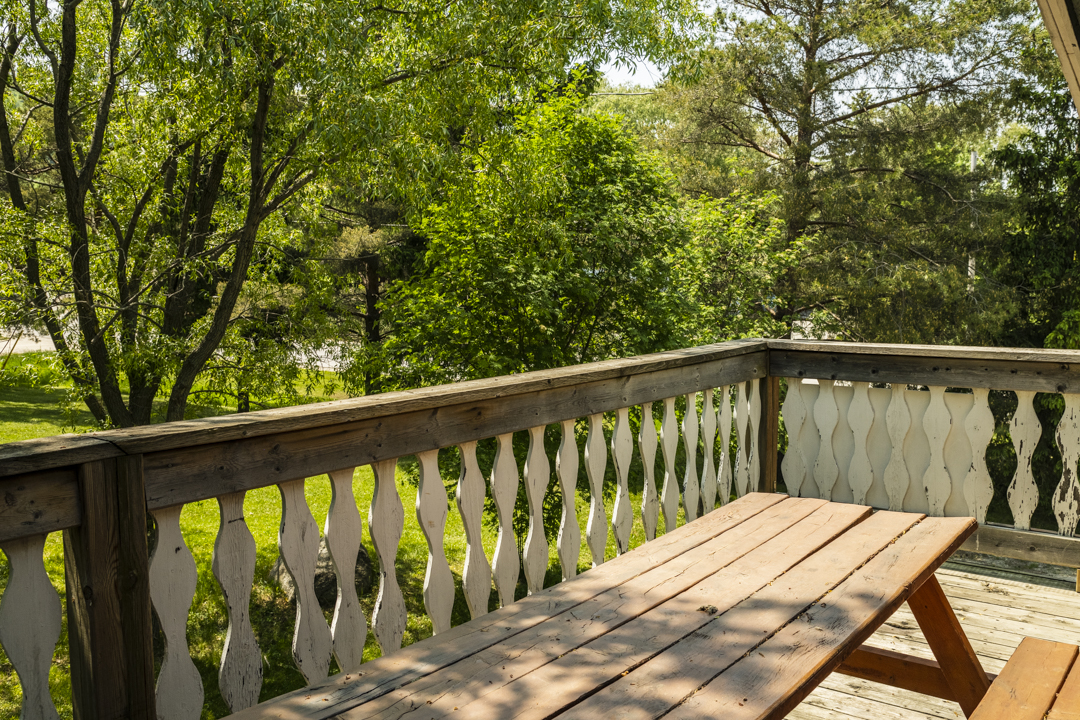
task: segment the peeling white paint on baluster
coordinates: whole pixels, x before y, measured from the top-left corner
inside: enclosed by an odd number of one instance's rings
[[[814,417],[818,430],[820,446],[814,468],[814,479],[822,499],[830,499],[833,487],[840,473],[834,455],[833,436],[839,417],[837,406],[833,394],[835,380],[819,379],[820,388],[818,397],[814,405]]]
[[[242,491],[217,497],[219,508],[219,528],[213,550],[212,571],[222,590],[229,622],[219,668],[219,689],[230,711],[237,712],[257,704],[262,682],[262,656],[250,622],[249,608],[256,563],[256,544],[244,518],[244,500],[246,493]]]
[[[493,564],[493,573],[501,607],[505,607],[514,602],[514,594],[520,570],[520,559],[518,555],[512,517],[518,491],[519,475],[513,452],[513,433],[498,435],[495,459],[491,476],[492,496],[496,506],[499,524],[499,528]]]
[[[552,477],[544,443],[545,426],[537,426],[529,429],[530,442],[524,470],[527,498],[529,509],[529,527],[523,548],[523,557],[525,573],[529,595],[542,590],[548,563],[548,546],[544,531],[543,514],[543,501]]]
[[[372,630],[384,656],[400,649],[406,625],[406,609],[396,574],[396,557],[404,525],[404,510],[395,481],[397,458],[377,462],[371,466],[374,472],[374,491],[368,518],[368,529],[379,561],[380,571],[380,583],[372,618]]]
[[[696,392],[685,395],[686,406],[683,417],[682,426],[683,443],[685,452],[685,466],[683,488],[683,503],[686,522],[690,522],[697,518],[697,514],[699,498],[699,481],[697,469],[698,421],[696,401]]]
[[[732,480],[732,466],[730,454],[730,442],[732,426],[732,413],[730,393],[730,385],[722,388],[719,410],[719,423],[718,430],[721,448],[717,477],[718,492],[721,506],[726,504],[730,501]]]
[[[1034,409],[1035,391],[1016,391],[1018,406],[1010,424],[1010,431],[1017,458],[1017,466],[1016,473],[1008,488],[1007,497],[1013,516],[1015,529],[1030,530],[1030,522],[1038,501],[1038,490],[1032,471],[1032,461],[1035,449],[1041,435],[1041,426]]]
[[[748,432],[747,436],[749,457],[748,462],[748,492],[760,490],[761,474],[761,465],[764,449],[759,446],[759,432],[762,421],[761,414],[762,410],[760,384],[757,380],[746,381],[749,405],[748,410]],[[777,451],[773,447],[772,452]]]
[[[320,539],[318,526],[307,504],[304,493],[305,479],[278,484],[282,500],[282,513],[279,531],[279,550],[284,564],[295,584],[297,609],[292,649],[296,665],[309,684],[327,677],[333,647],[331,631],[326,622],[314,591],[314,577],[318,558]]]
[[[642,522],[647,542],[655,539],[658,525],[659,511],[660,506],[655,484],[655,458],[658,444],[655,423],[653,419],[651,402],[641,405],[642,413],[642,420],[639,432],[639,450],[643,465]]]
[[[156,707],[159,720],[195,720],[201,716],[204,694],[201,677],[190,656],[186,635],[187,618],[196,589],[197,573],[195,561],[183,538],[179,523],[182,505],[151,511],[157,527],[157,541],[153,556],[150,560],[149,577],[151,600],[160,622],[165,641],[164,656],[156,685]]]
[[[936,517],[944,517],[945,506],[952,491],[952,480],[945,465],[944,448],[951,426],[952,420],[944,401],[945,386],[929,386],[930,403],[923,417],[923,428],[927,436],[930,448],[930,459],[929,464],[923,476],[923,487],[926,494],[929,510],[928,515]]]
[[[929,514],[929,507],[922,478],[930,464],[930,444],[923,426],[923,420],[930,403],[931,397],[928,390],[908,390],[904,393],[910,417],[909,431],[904,443],[904,457],[910,480],[908,491],[903,499],[903,511]]]
[[[747,391],[747,383],[738,383],[735,411],[735,418],[737,446],[734,475],[737,496],[741,497],[748,493],[749,485],[749,413]]]
[[[460,444],[461,468],[456,493],[456,503],[463,522],[466,538],[466,554],[463,575],[463,589],[473,619],[487,613],[491,589],[491,568],[484,550],[482,540],[482,515],[486,492],[486,486],[476,458],[476,440]]]
[[[433,635],[450,630],[455,591],[453,577],[446,559],[444,547],[445,526],[448,515],[448,499],[438,466],[438,450],[430,450],[416,454],[419,467],[419,483],[416,502],[416,516],[429,549],[423,592],[425,607],[432,621]]]
[[[616,411],[616,419],[611,441],[611,450],[616,472],[617,488],[611,523],[616,545],[616,554],[621,555],[629,550],[633,516],[628,486],[629,471],[633,447],[633,437],[629,417],[629,408],[623,408]]]
[[[353,492],[354,467],[329,473],[332,492],[331,501],[324,527],[327,546],[335,572],[338,592],[331,627],[333,653],[342,672],[353,672],[361,665],[367,634],[367,625],[356,592],[355,568],[362,541],[362,522]]]
[[[971,448],[965,426],[966,420],[973,406],[974,397],[971,393],[947,392],[943,395],[945,404],[952,421],[944,449],[945,466],[948,471],[952,485],[951,494],[945,506],[944,514],[948,517],[961,517],[971,515],[965,498],[964,481],[972,462]]]
[[[965,427],[972,450],[972,462],[964,481],[964,493],[968,509],[979,523],[985,523],[987,510],[993,496],[993,486],[985,460],[985,452],[993,436],[995,424],[993,415],[989,407],[988,398],[989,390],[985,388],[973,388],[974,404],[965,421]]]
[[[665,473],[660,495],[660,503],[665,523],[665,533],[676,529],[679,500],[679,491],[675,465],[676,456],[679,433],[675,409],[675,398],[665,398],[664,403],[664,415],[661,423],[660,434],[660,442],[665,468]]]
[[[1080,395],[1068,393],[1063,395],[1065,408],[1057,429],[1057,441],[1061,454],[1063,469],[1062,476],[1052,498],[1054,513],[1060,536],[1075,536],[1077,523],[1080,518],[1080,478],[1076,475],[1080,461]]]
[[[557,543],[563,581],[576,577],[581,545],[581,536],[576,514],[576,490],[579,467],[579,451],[577,445],[574,418],[561,422],[561,440],[556,459],[556,472],[559,480],[562,497],[562,513]]]
[[[857,382],[853,384],[853,398],[847,414],[848,422],[854,437],[854,450],[848,473],[848,479],[853,495],[853,504],[866,505],[866,495],[873,483],[874,475],[868,452],[867,440],[874,420],[874,412],[869,396],[869,383]]]
[[[603,482],[607,461],[606,446],[603,431],[603,415],[599,413],[588,416],[589,427],[584,456],[590,488],[590,504],[586,532],[586,540],[591,554],[593,567],[603,563],[607,540],[608,527],[605,508],[603,502]]]
[[[889,498],[889,510],[900,511],[903,507],[903,501],[909,487],[910,479],[904,455],[904,442],[910,428],[910,412],[907,405],[905,385],[897,383],[892,385],[892,395],[886,415],[886,419],[892,448],[889,462],[885,469],[884,482]]]
[[[58,715],[49,691],[49,671],[61,629],[61,606],[58,594],[49,579],[43,563],[43,553],[47,535],[43,534],[6,541],[0,545],[8,559],[9,569],[8,583],[0,601],[0,644],[16,671],[22,691],[20,720],[56,720]]]
[[[704,514],[710,512],[716,507],[717,488],[717,475],[714,461],[716,433],[716,415],[713,405],[714,389],[706,389],[703,394],[703,402],[701,424],[704,455],[701,484],[701,501]]]
[[[782,414],[788,438],[787,450],[781,464],[781,471],[789,494],[795,497],[799,497],[806,475],[806,466],[799,439],[802,431],[806,416],[806,409],[802,397],[802,381],[798,378],[787,378],[787,390],[782,409]]]

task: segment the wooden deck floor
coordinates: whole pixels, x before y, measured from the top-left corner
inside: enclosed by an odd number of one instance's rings
[[[979,560],[966,557],[945,566],[936,574],[987,672],[999,672],[1024,635],[1080,644],[1080,595],[1069,578],[1072,571],[1033,565],[1021,571],[983,565]],[[841,675],[835,673],[788,716],[789,720],[937,720],[942,718],[964,720],[957,704]],[[933,657],[913,617],[904,606],[869,642],[874,645],[910,654]]]

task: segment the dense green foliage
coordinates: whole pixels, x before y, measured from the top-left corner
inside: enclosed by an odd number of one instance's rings
[[[861,0],[832,0],[825,2],[737,0],[720,8],[721,27],[712,47],[702,50],[693,64],[678,68],[659,99],[679,113],[674,140],[695,148],[698,162],[687,164],[687,186],[711,194],[725,194],[732,187],[776,189],[780,194],[779,214],[785,222],[784,246],[801,240],[805,250],[797,267],[782,276],[771,311],[778,320],[854,339],[905,342],[992,343],[1002,325],[1003,299],[994,282],[969,276],[969,259],[978,270],[995,255],[1000,206],[985,171],[968,170],[969,149],[985,152],[1005,118],[1000,97],[1012,77],[1032,19],[1032,5],[998,0],[963,0],[882,5]],[[717,168],[712,174],[700,172],[701,159]]]
[[[1080,348],[1080,264],[1076,261],[1080,245],[1080,124],[1052,49],[1046,41],[1025,52],[1024,65],[1036,83],[1016,83],[1013,89],[1013,109],[1025,125],[1018,135],[994,154],[995,163],[1008,180],[1013,201],[1012,214],[1004,238],[996,274],[1003,284],[1016,288],[1017,318],[1001,335],[998,342],[1005,345]]]
[[[658,155],[643,151],[612,117],[579,113],[579,100],[573,95],[548,101],[481,145],[470,157],[472,161],[446,186],[444,200],[426,208],[418,224],[429,245],[416,277],[396,283],[383,303],[391,329],[375,361],[382,364],[391,386],[405,387],[567,365],[688,345],[755,331],[743,307],[761,303],[783,258],[763,252],[778,226],[762,218],[766,202],[737,197],[724,201],[688,201],[680,198]]]

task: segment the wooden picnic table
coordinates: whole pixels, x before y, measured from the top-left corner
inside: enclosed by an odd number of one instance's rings
[[[933,574],[977,527],[971,518],[939,518],[773,494],[752,493],[691,523],[565,582],[338,676],[240,712],[234,718],[369,718],[415,720],[454,717],[478,719],[606,718],[782,718],[831,673],[837,670],[956,700],[970,716],[990,684]],[[861,644],[906,600],[940,663],[868,648]]]

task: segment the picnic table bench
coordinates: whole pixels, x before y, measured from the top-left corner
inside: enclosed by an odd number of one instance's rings
[[[1077,667],[1078,646],[1074,644],[1054,642],[1028,637],[1023,640],[991,687],[973,715],[971,720],[1080,720],[1080,667]]]
[[[991,685],[933,573],[977,529],[970,518],[939,518],[773,494],[751,493],[647,544],[561,583],[343,674],[237,713],[233,718],[351,718],[537,718],[782,718],[834,670],[954,700],[971,716]],[[862,643],[907,601],[938,661],[873,649]]]

